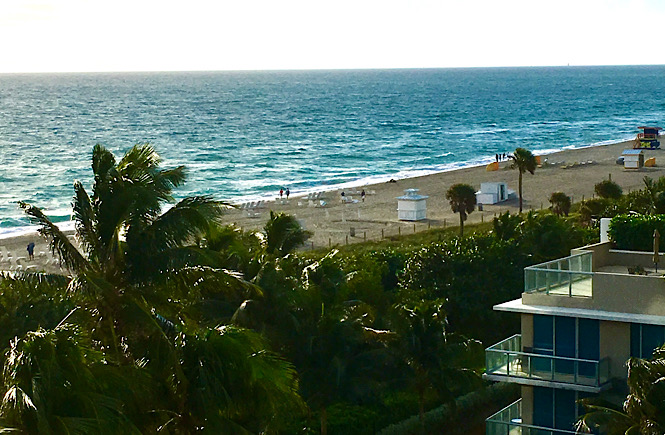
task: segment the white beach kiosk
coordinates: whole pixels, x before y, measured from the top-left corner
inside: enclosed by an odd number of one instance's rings
[[[622,152],[623,161],[624,165],[624,169],[638,169],[642,168],[645,164],[644,155],[644,151],[640,149],[627,149]]]
[[[507,184],[504,182],[487,182],[485,183],[481,183],[481,189],[476,192],[476,202],[479,204],[495,204],[513,198],[515,195],[515,191],[507,188]]]
[[[428,196],[419,195],[419,189],[412,188],[404,191],[405,195],[398,197],[398,219],[406,221],[417,221],[426,219],[426,200]]]

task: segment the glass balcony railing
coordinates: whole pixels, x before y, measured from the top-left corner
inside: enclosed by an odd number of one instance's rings
[[[552,350],[541,349],[532,349],[527,352],[523,351],[521,343],[521,335],[517,334],[486,349],[486,375],[492,375],[513,377],[570,384],[595,388],[599,388],[610,381],[609,366],[609,359],[605,358],[598,361],[557,356],[552,355]]]
[[[566,430],[550,428],[524,424],[522,422],[521,403],[521,399],[491,416],[486,421],[486,435],[548,435],[571,434],[575,434],[576,432]]]
[[[525,268],[525,292],[542,292],[548,294],[582,297],[592,297],[592,252],[588,252],[579,254]]]

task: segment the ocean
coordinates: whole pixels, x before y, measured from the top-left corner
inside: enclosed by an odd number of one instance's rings
[[[188,169],[188,182],[176,192],[178,197],[203,194],[234,202],[275,196],[282,186],[295,194],[358,185],[427,174],[493,161],[496,153],[506,153],[523,146],[538,154],[634,138],[639,125],[662,125],[665,117],[665,66],[610,66],[606,67],[566,67],[316,71],[47,74],[0,74],[0,234],[22,231],[29,223],[15,204],[18,200],[28,201],[59,222],[69,221],[73,180],[81,180],[88,187],[92,181],[90,161],[92,147],[99,142],[119,156],[136,143],[152,143],[162,157],[164,168],[184,164]]]

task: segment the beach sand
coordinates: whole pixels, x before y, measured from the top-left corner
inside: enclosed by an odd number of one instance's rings
[[[453,214],[445,197],[446,190],[454,183],[467,183],[479,190],[482,182],[506,182],[509,189],[518,191],[518,172],[509,168],[511,161],[503,161],[498,171],[486,172],[485,166],[460,169],[436,174],[344,190],[346,194],[360,201],[358,193],[363,188],[369,193],[364,202],[345,204],[341,201],[341,190],[329,190],[324,195],[325,207],[321,207],[318,200],[310,204],[305,197],[291,196],[289,200],[279,200],[277,191],[275,201],[266,202],[264,206],[249,213],[245,210],[236,209],[227,211],[225,222],[235,224],[246,230],[259,230],[266,224],[271,211],[294,215],[304,227],[314,233],[305,248],[321,248],[366,240],[379,240],[383,237],[412,233],[425,230],[429,227],[458,226],[459,215]],[[665,175],[665,150],[645,150],[645,158],[654,157],[659,166],[637,170],[626,170],[615,162],[624,149],[633,148],[631,141],[621,143],[561,151],[541,157],[544,165],[536,170],[534,175],[526,173],[523,178],[524,207],[525,211],[549,207],[549,197],[553,191],[561,191],[572,197],[574,202],[592,198],[595,184],[610,177],[623,188],[625,192],[642,188],[645,175],[655,179]],[[53,264],[44,240],[34,233],[0,240],[0,270],[6,270],[17,261],[6,262],[8,253],[12,253],[12,258],[27,257],[26,245],[31,241],[36,242],[35,261],[21,260],[23,268],[33,265],[36,270],[58,271],[58,266]],[[421,195],[427,195],[427,220],[414,223],[399,221],[397,217],[397,197],[404,194],[404,189],[417,188]],[[483,205],[483,211],[476,210],[469,216],[467,223],[490,221],[496,214],[508,211],[517,213],[519,205],[516,199],[493,205]],[[565,166],[588,161],[595,162],[564,169]],[[350,235],[353,227],[356,236]],[[40,257],[39,252],[47,253]]]

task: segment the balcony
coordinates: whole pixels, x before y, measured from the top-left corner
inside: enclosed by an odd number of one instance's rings
[[[592,270],[592,252],[587,252],[579,254],[525,268],[525,293],[541,293],[574,297],[592,297],[592,278],[594,274]]]
[[[521,403],[521,399],[491,416],[486,421],[486,435],[548,435],[571,434],[575,434],[576,432],[566,430],[549,428],[524,424],[522,422]]]
[[[528,385],[567,388],[582,391],[597,393],[609,387],[609,359],[605,358],[597,361],[556,356],[551,355],[552,350],[539,350],[535,349],[529,352],[524,352],[521,343],[521,335],[517,334],[486,349],[486,371],[484,377],[496,381],[511,382]]]
[[[653,302],[661,299],[665,293],[664,269],[656,270],[652,252],[625,251],[612,249],[610,241],[574,249],[571,256],[525,268],[524,273],[525,285],[520,304],[520,308],[531,307],[554,307],[558,309],[575,309],[613,312],[612,316],[604,318],[623,322],[642,323],[650,323],[654,320],[643,316],[665,316],[665,304]]]

